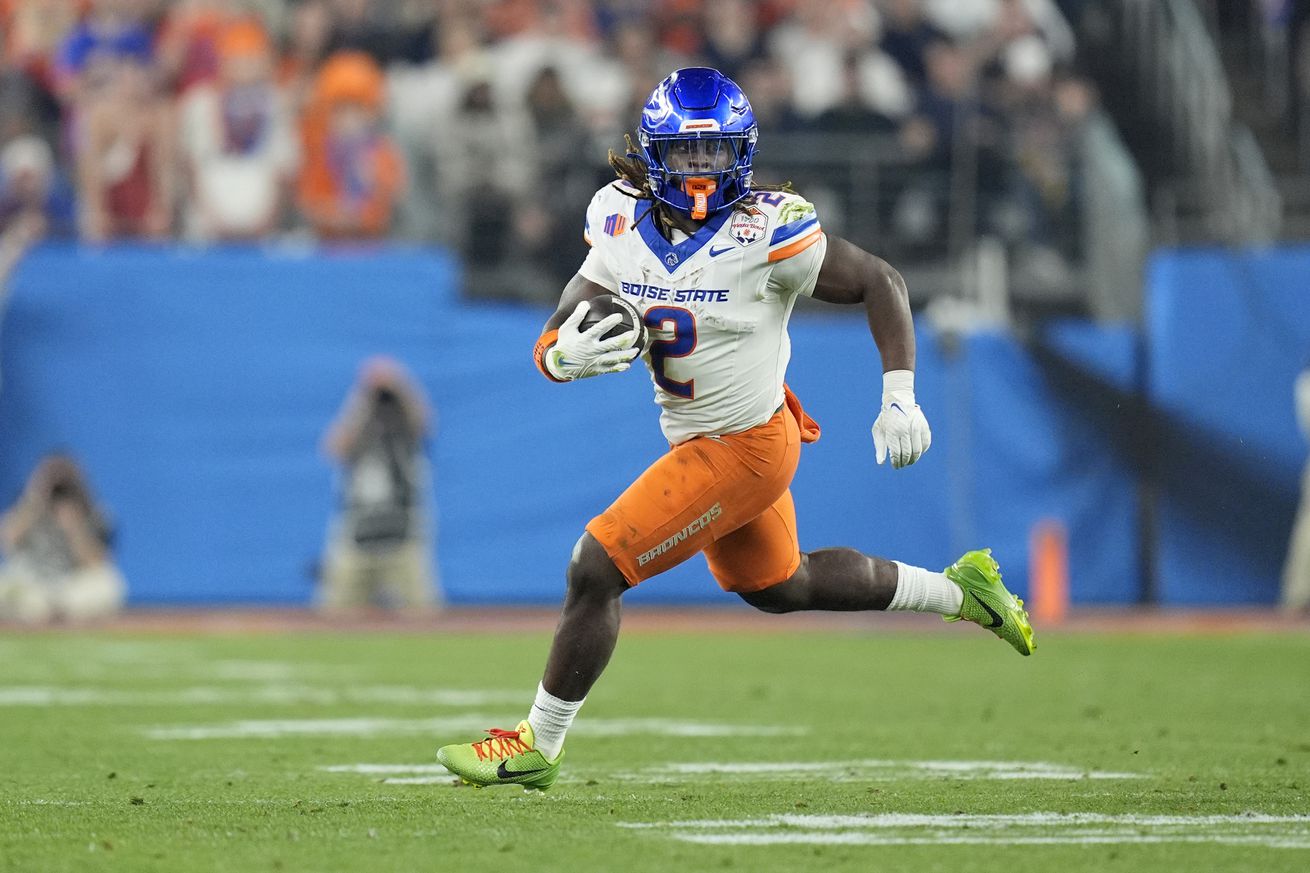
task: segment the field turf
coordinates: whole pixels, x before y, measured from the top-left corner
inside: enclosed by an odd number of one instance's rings
[[[1040,634],[1037,655],[1026,660],[975,627],[922,635],[883,631],[871,618],[868,631],[628,635],[582,713],[558,785],[548,793],[458,787],[432,761],[437,744],[474,738],[483,726],[512,726],[525,712],[540,672],[546,634],[399,635],[352,633],[188,637],[107,632],[0,636],[0,870],[253,871],[293,870],[606,871],[800,870],[1083,871],[1305,871],[1310,860],[1310,634],[1177,636]]]

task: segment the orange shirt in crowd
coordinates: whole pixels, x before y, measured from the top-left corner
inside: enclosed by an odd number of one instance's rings
[[[318,75],[312,100],[302,120],[302,133],[304,161],[298,185],[300,205],[320,239],[378,238],[386,234],[391,227],[392,213],[404,187],[404,170],[401,155],[391,140],[383,133],[380,119],[385,89],[381,71],[373,60],[360,52],[341,52],[328,59]]]
[[[342,167],[334,154],[334,146],[325,123],[307,122],[304,131],[305,159],[298,186],[301,207],[321,239],[377,238],[384,236],[390,228],[393,210],[404,184],[403,164],[399,152],[387,138],[379,134],[360,148],[355,167]]]

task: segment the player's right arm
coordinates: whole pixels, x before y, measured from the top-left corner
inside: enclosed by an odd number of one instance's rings
[[[563,382],[598,375],[626,371],[639,351],[634,345],[637,330],[628,331],[608,339],[603,339],[603,335],[622,320],[619,314],[612,314],[583,330],[581,324],[590,308],[590,299],[610,293],[609,289],[585,277],[579,272],[567,285],[556,310],[547,321],[543,332],[534,349],[534,359],[541,372],[552,381]]]
[[[558,330],[567,318],[576,310],[579,303],[590,300],[598,296],[611,293],[607,288],[577,273],[565,287],[556,310],[546,322],[543,332]]]
[[[581,326],[594,298],[619,291],[619,281],[601,249],[608,237],[599,234],[593,239],[592,228],[603,228],[607,210],[613,209],[614,194],[607,185],[596,193],[588,207],[583,233],[589,251],[578,271],[565,287],[557,308],[547,321],[534,350],[534,358],[538,367],[547,378],[559,382],[627,370],[638,351],[632,347],[636,338],[635,329],[604,341],[603,335],[621,320],[621,316],[613,314],[582,330]]]

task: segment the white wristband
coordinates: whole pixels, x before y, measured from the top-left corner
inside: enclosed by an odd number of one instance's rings
[[[883,395],[906,392],[913,396],[914,392],[914,372],[910,370],[893,370],[884,372],[883,379]]]

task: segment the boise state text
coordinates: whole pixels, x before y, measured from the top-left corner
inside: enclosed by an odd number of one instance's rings
[[[676,290],[639,283],[621,282],[621,294],[638,299],[645,299],[669,302],[728,302],[729,289],[710,290],[702,289],[680,289]]]

